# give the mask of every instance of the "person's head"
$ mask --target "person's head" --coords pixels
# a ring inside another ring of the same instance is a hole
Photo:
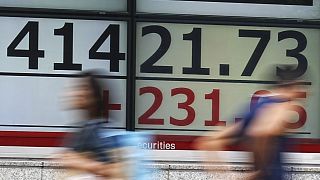
[[[281,69],[286,70],[281,73],[278,73],[277,77],[276,75],[276,83],[274,86],[274,91],[279,94],[285,98],[293,100],[299,97],[301,92],[304,90],[303,86],[303,82],[300,78],[299,80],[299,75],[300,73],[298,71],[294,70],[295,66],[293,65],[283,65]]]
[[[70,95],[72,96],[71,101],[71,105],[73,109],[78,109],[85,110],[90,118],[97,118],[102,116],[103,109],[102,88],[99,81],[94,77],[95,73],[92,71],[87,71],[80,74],[79,75],[79,79],[77,79],[76,83]]]

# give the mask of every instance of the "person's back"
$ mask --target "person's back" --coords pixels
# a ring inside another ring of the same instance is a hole
[[[281,180],[283,175],[282,162],[281,152],[284,150],[285,142],[285,138],[283,134],[284,128],[282,119],[287,117],[286,110],[288,100],[270,96],[265,97],[261,97],[261,101],[255,105],[243,120],[240,132],[241,136],[246,136],[253,141],[252,146],[253,153],[254,159],[255,171],[258,172],[253,179],[272,180]]]
[[[286,140],[285,135],[292,116],[292,107],[295,106],[300,95],[305,89],[301,89],[300,82],[296,80],[291,76],[285,77],[281,77],[277,84],[273,86],[272,92],[267,99],[262,100],[263,105],[257,108],[252,122],[246,129],[246,135],[255,139],[252,150],[253,150],[255,164],[259,177],[254,179],[273,180],[279,180],[283,179],[283,175],[281,154],[284,150]]]

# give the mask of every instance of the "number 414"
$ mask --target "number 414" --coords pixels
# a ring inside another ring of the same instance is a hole
[[[38,45],[39,39],[39,22],[33,21],[29,21],[10,44],[7,49],[7,57],[27,57],[29,61],[29,69],[38,69],[38,64],[39,58],[45,58],[45,50],[40,50]],[[125,60],[125,53],[119,53],[119,32],[120,26],[116,24],[110,24],[90,49],[89,52],[89,59],[108,60],[110,61],[110,72],[119,72],[119,60]],[[54,70],[73,70],[82,71],[82,64],[73,63],[73,23],[65,23],[63,27],[59,29],[54,29],[54,35],[59,36],[63,36],[63,58],[62,63],[54,63]],[[17,47],[21,42],[27,35],[29,34],[29,49],[18,49]],[[109,37],[110,39],[110,52],[98,52],[98,50],[102,45]]]

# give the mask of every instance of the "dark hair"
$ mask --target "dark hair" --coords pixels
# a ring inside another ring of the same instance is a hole
[[[97,72],[92,70],[88,71],[85,71],[79,74],[79,77],[84,78],[85,78],[89,86],[89,87],[92,91],[92,95],[94,99],[95,103],[94,105],[95,107],[93,112],[90,112],[96,117],[102,117],[104,109],[104,106],[102,93],[103,89],[101,83],[97,80],[96,75],[97,77]]]
[[[290,64],[286,64],[288,65],[281,65],[281,67],[277,66],[277,72],[275,77],[274,75],[274,79],[276,82],[275,87],[289,87],[297,85],[299,85],[302,83],[302,79],[300,77],[302,73],[298,70],[294,69],[296,68],[296,65]],[[278,70],[282,69],[281,70],[281,71]]]

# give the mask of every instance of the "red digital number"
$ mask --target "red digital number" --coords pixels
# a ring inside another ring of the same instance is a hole
[[[192,90],[191,90],[187,88],[176,88],[171,90],[171,96],[176,96],[174,95],[182,94],[186,96],[187,97],[186,101],[182,103],[178,103],[178,107],[179,109],[183,109],[187,111],[187,116],[186,118],[181,120],[170,117],[170,124],[172,124],[178,126],[186,126],[190,124],[194,121],[195,117],[195,112],[193,108],[190,105],[194,102],[195,96]]]
[[[205,99],[210,99],[212,103],[211,109],[212,107],[212,119],[210,120],[206,120],[205,122],[205,126],[224,126],[226,125],[226,121],[220,121],[219,116],[220,118],[220,90],[218,89],[213,89],[213,91],[209,94],[205,94]]]
[[[296,105],[292,105],[291,110],[297,112],[299,114],[299,118],[296,122],[290,123],[288,123],[287,128],[292,129],[298,129],[302,127],[306,123],[307,115],[306,111],[305,110],[302,106]],[[299,98],[305,99],[307,97],[307,93],[305,92],[299,92],[298,96],[296,97]]]
[[[117,110],[120,111],[121,109],[121,104],[113,104],[109,102],[110,98],[109,100],[109,90],[104,90],[103,93],[103,100],[104,106],[105,108],[103,113],[107,122],[108,122],[109,116],[109,111],[113,110]]]
[[[182,119],[177,119],[171,116],[170,117],[170,124],[177,126],[186,126],[191,124],[195,119],[196,113],[194,109],[191,105],[195,99],[195,94],[191,89],[179,87],[181,88],[177,88],[171,89],[171,96],[182,95],[186,95],[186,102],[178,102],[178,108],[185,110],[187,114],[186,118]],[[152,115],[158,110],[161,105],[163,100],[163,96],[161,90],[155,87],[144,87],[139,90],[140,95],[148,93],[152,94],[154,97],[154,101],[150,108],[142,115],[138,119],[138,123],[141,124],[160,125],[164,125],[164,118],[151,118]],[[212,101],[211,108],[211,120],[205,120],[205,126],[226,126],[226,121],[219,120],[220,114],[220,89],[213,89],[211,93],[205,95],[205,99],[208,99]],[[288,123],[287,128],[292,129],[297,129],[302,127],[306,123],[307,115],[306,111],[302,106],[296,105],[292,105],[290,110],[297,112],[299,114],[299,118],[296,122]],[[260,90],[255,92],[252,96],[250,103],[250,111],[256,106],[260,98],[263,97],[262,95],[270,94],[272,92],[265,90]],[[306,92],[298,92],[298,98],[306,98]],[[241,118],[236,118],[235,121],[241,120]]]
[[[144,95],[142,94],[150,93],[154,95],[154,101],[151,107],[142,115],[138,118],[138,123],[141,124],[146,124],[159,125],[163,125],[164,123],[164,119],[156,118],[150,118],[158,109],[160,106],[163,100],[163,96],[161,92],[158,88],[154,87],[142,87],[144,88],[140,88],[139,95]]]

